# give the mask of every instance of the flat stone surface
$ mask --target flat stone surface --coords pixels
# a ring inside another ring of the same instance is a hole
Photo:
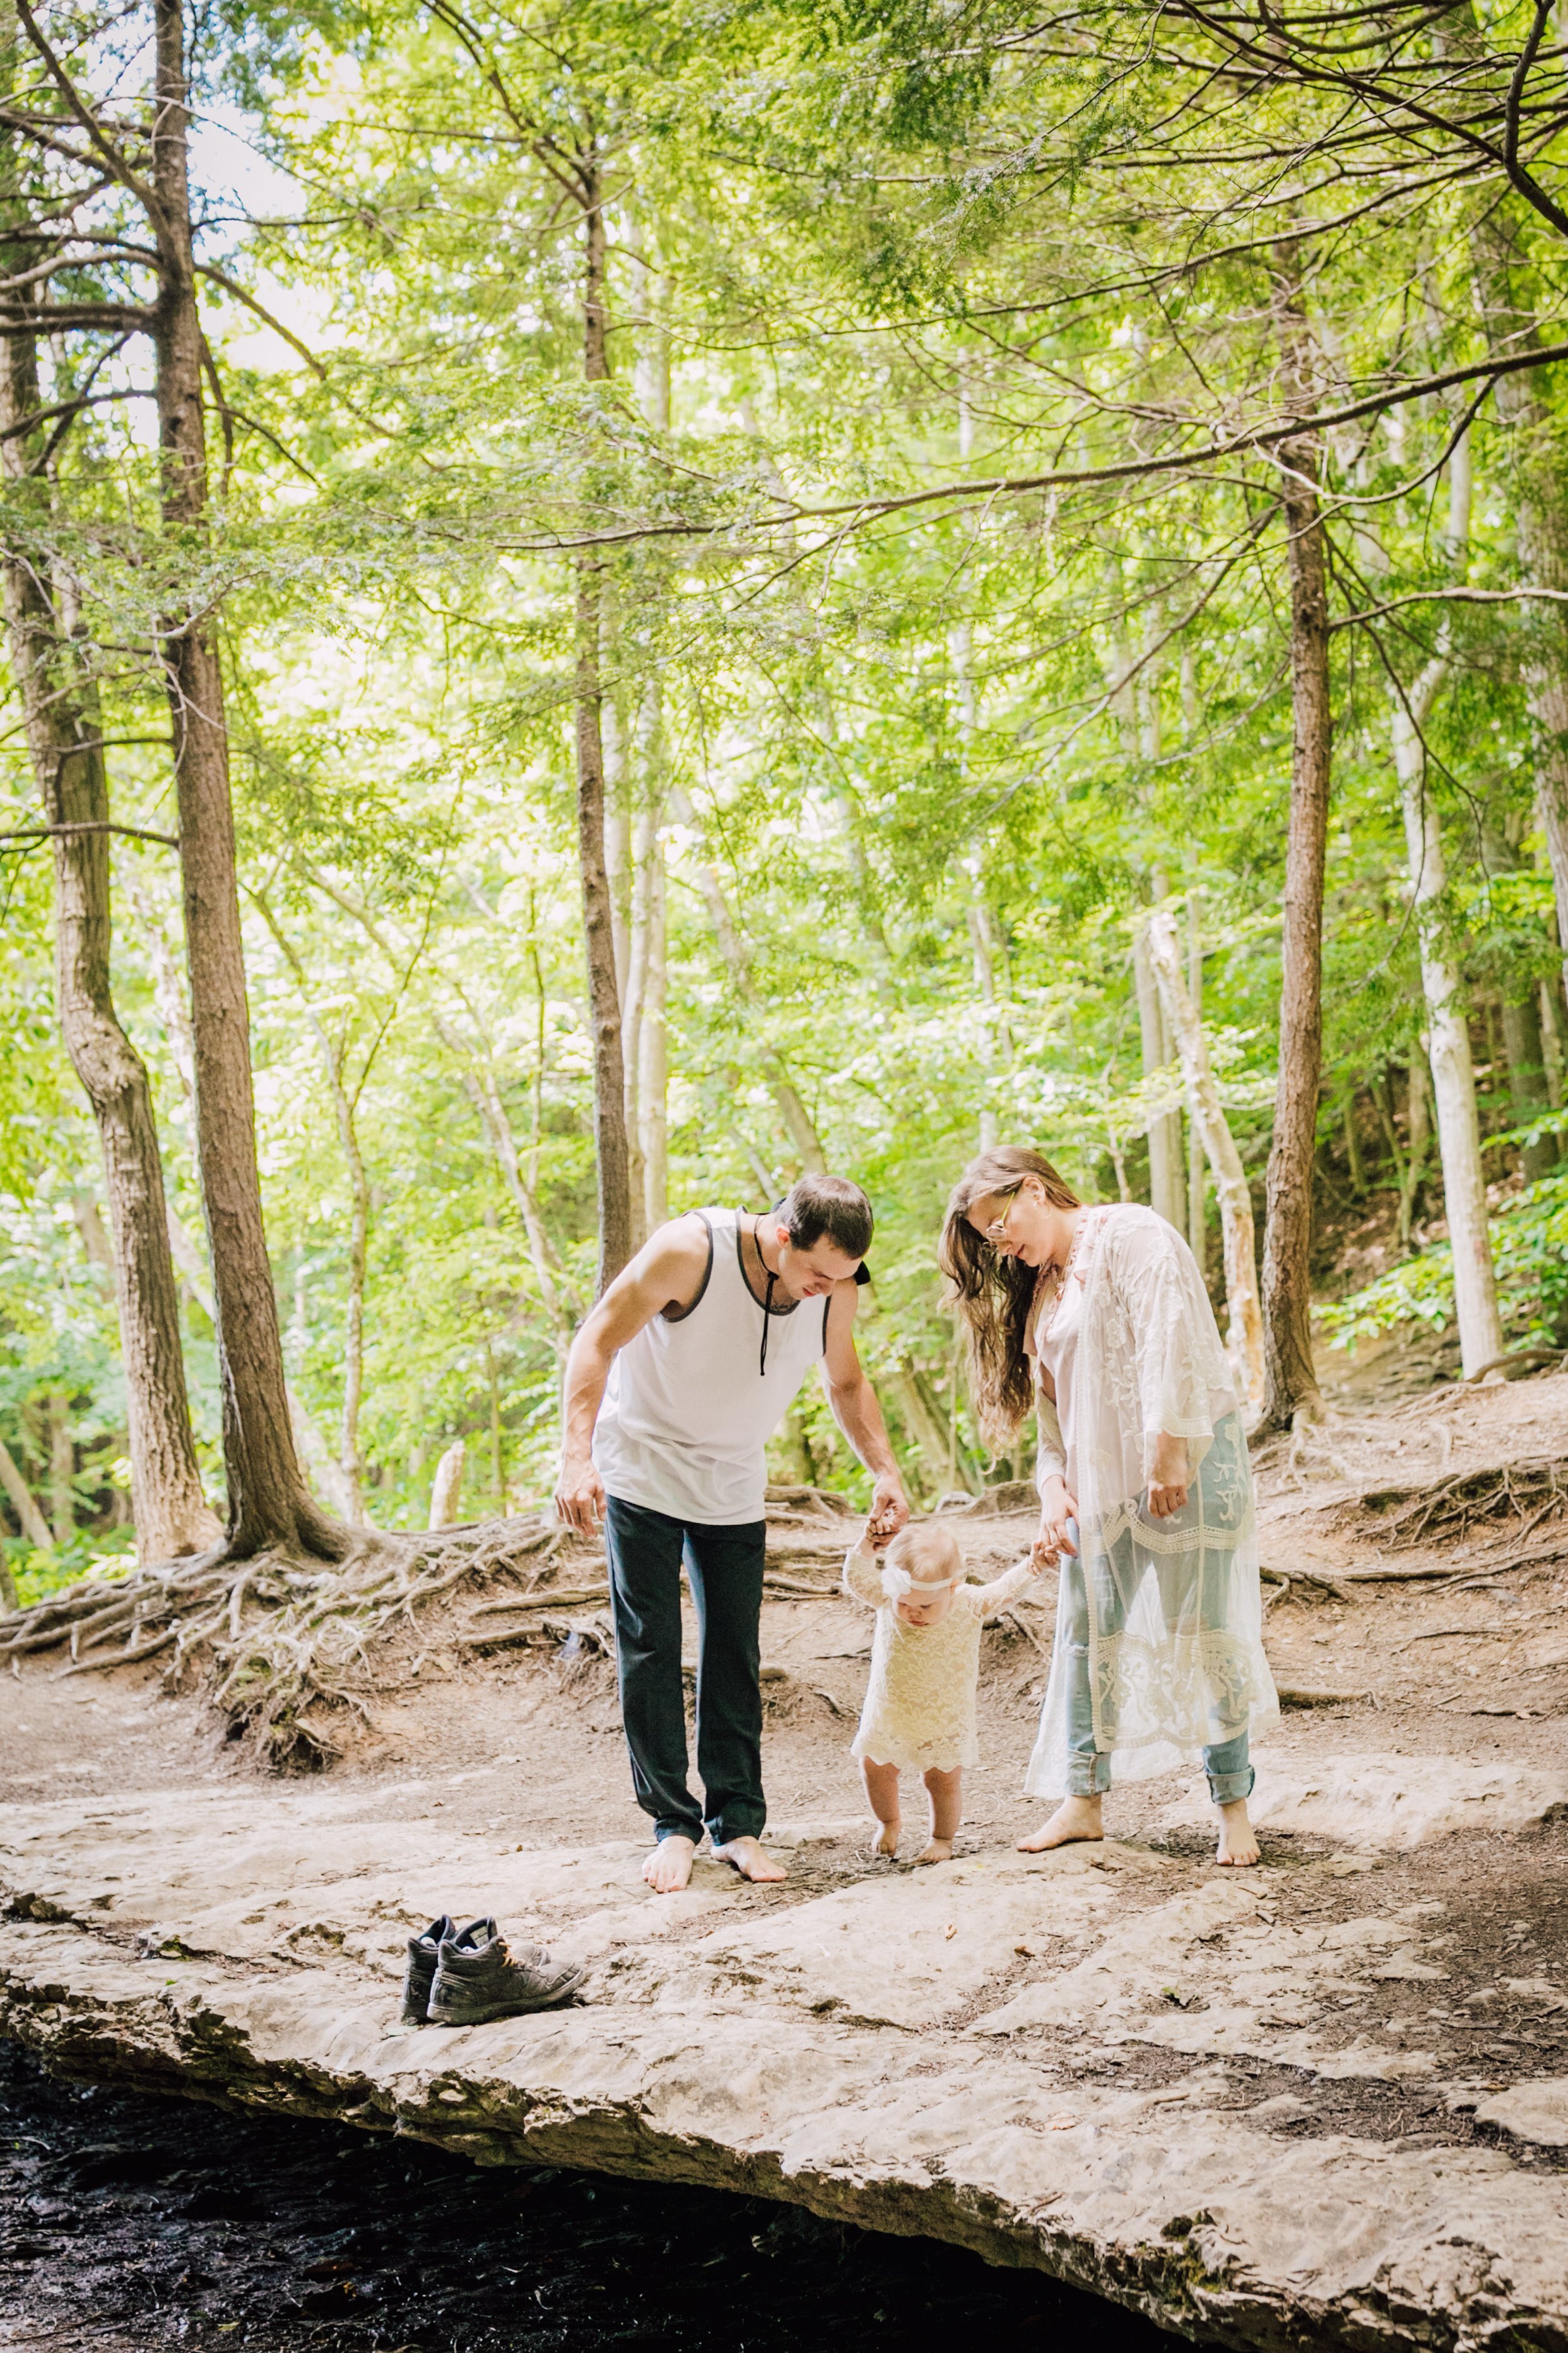
[[[1294,1762],[1260,1758],[1250,1812],[1258,1825],[1342,1840],[1349,1845],[1405,1851],[1443,1834],[1477,1828],[1512,1831],[1543,1820],[1568,1806],[1568,1773],[1542,1772],[1504,1763],[1448,1757],[1365,1754],[1355,1757],[1353,1779],[1341,1770],[1342,1759],[1325,1759],[1313,1769]],[[1205,1786],[1199,1776],[1164,1816],[1168,1825],[1207,1822],[1209,1809]]]
[[[837,1817],[782,1824],[789,1885],[758,1892],[705,1859],[682,1894],[653,1896],[635,1841],[521,1850],[501,1827],[432,1819],[426,1782],[217,1788],[11,1808],[0,1836],[0,2025],[71,2073],[424,2137],[488,2163],[562,2164],[747,2189],[889,2232],[932,2234],[1109,2295],[1187,2334],[1238,2346],[1568,2347],[1568,2178],[1543,2151],[1568,2143],[1568,2078],[1478,2085],[1434,2025],[1419,2047],[1378,2006],[1395,1997],[1456,2017],[1454,1915],[1380,1862],[1470,1823],[1539,1823],[1559,1799],[1549,1777],[1488,1761],[1439,1761],[1341,1754],[1321,1783],[1284,1755],[1261,1775],[1270,1818],[1341,1843],[1279,1868],[1223,1873],[1179,1852],[1113,1842],[1032,1857],[998,1848],[924,1871],[863,1870]],[[590,1964],[580,2005],[457,2032],[396,2023],[404,1940],[438,1913],[498,1915],[508,1931]],[[1568,1998],[1550,1977],[1502,1979],[1464,1998],[1550,2020]],[[1410,2092],[1437,2121],[1421,2132],[1377,2125]]]
[[[1483,2121],[1496,2123],[1518,2137],[1543,2146],[1568,2147],[1568,2078],[1537,2080],[1490,2098],[1478,2105],[1477,2114]]]

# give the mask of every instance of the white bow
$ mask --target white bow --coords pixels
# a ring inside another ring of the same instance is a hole
[[[917,1578],[908,1570],[889,1561],[884,1561],[880,1571],[882,1589],[886,1599],[893,1605],[911,1592],[931,1597],[951,1588],[960,1580],[949,1576]]]

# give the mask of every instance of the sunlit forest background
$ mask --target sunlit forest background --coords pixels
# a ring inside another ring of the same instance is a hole
[[[635,1230],[709,1201],[762,1209],[813,1165],[858,1176],[878,1210],[862,1346],[919,1498],[1006,1477],[975,1429],[932,1258],[946,1189],[983,1143],[1033,1142],[1092,1200],[1161,1197],[1226,1297],[1215,1189],[1139,927],[1167,904],[1262,1239],[1279,1065],[1281,923],[1294,733],[1287,452],[1246,428],[1289,400],[1326,419],[1311,438],[1327,560],[1332,735],[1311,1262],[1322,1343],[1453,1329],[1423,953],[1459,973],[1506,1345],[1568,1346],[1568,1174],[1560,1157],[1568,1009],[1542,796],[1542,670],[1568,659],[1542,515],[1568,498],[1562,364],[1486,372],[1561,340],[1564,237],[1498,162],[1442,124],[1418,139],[1281,63],[1242,69],[1202,12],[1093,7],[1040,20],[993,5],[611,5],[246,8],[230,0],[190,14],[191,154],[214,489],[201,564],[226,679],[265,1215],[297,1439],[321,1501],[385,1528],[425,1526],[437,1459],[465,1440],[464,1516],[534,1508],[551,1489],[563,1351],[596,1282],[594,1070],[574,780],[585,566],[594,599]],[[111,853],[115,1005],[151,1074],[200,1465],[222,1513],[218,1361],[198,1167],[177,853],[165,702],[151,641],[168,576],[150,553],[158,459],[144,344],[128,327],[70,332],[72,301],[133,300],[132,200],[109,174],[58,227],[64,258],[34,308],[55,588],[93,679],[116,824]],[[48,1527],[46,1547],[5,1500],[6,1558],[21,1597],[134,1546],[110,1224],[97,1132],[56,1018],[52,856],[14,691],[0,770],[4,906],[0,984],[0,1434]],[[144,83],[148,13],[52,7],[37,16],[65,76],[130,117]],[[1533,10],[1364,11],[1375,37],[1423,65],[1521,49]],[[858,1470],[812,1389],[776,1442],[775,1475],[860,1490]],[[1564,89],[1557,26],[1543,11],[1525,144],[1549,189]],[[605,377],[584,373],[584,154],[604,232]],[[10,88],[69,112],[11,15]],[[1442,870],[1412,865],[1411,792],[1433,818]],[[8,243],[9,321],[36,248]],[[35,165],[7,132],[10,198]]]

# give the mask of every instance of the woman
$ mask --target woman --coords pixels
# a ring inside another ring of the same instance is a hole
[[[966,1332],[973,1387],[984,1428],[998,1445],[1037,1408],[1041,1518],[1036,1561],[1061,1566],[1055,1650],[1039,1734],[1025,1787],[1062,1800],[1024,1852],[1102,1837],[1101,1799],[1112,1778],[1148,1778],[1202,1755],[1219,1819],[1218,1862],[1244,1867],[1259,1860],[1246,1803],[1253,1786],[1249,1738],[1278,1717],[1278,1698],[1264,1653],[1250,1465],[1225,1354],[1195,1260],[1173,1227],[1142,1205],[1086,1208],[1039,1154],[1010,1145],[985,1152],[967,1168],[950,1198],[940,1257]]]

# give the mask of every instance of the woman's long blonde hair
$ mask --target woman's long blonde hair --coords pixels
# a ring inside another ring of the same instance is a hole
[[[1037,1271],[998,1252],[968,1224],[968,1212],[975,1202],[989,1196],[1013,1197],[1027,1176],[1037,1177],[1052,1207],[1067,1209],[1081,1206],[1078,1197],[1045,1156],[1028,1147],[995,1146],[972,1160],[954,1187],[949,1200],[938,1256],[949,1286],[947,1298],[963,1324],[973,1396],[983,1431],[998,1447],[1012,1437],[1031,1409],[1034,1387],[1024,1339],[1037,1278]]]

